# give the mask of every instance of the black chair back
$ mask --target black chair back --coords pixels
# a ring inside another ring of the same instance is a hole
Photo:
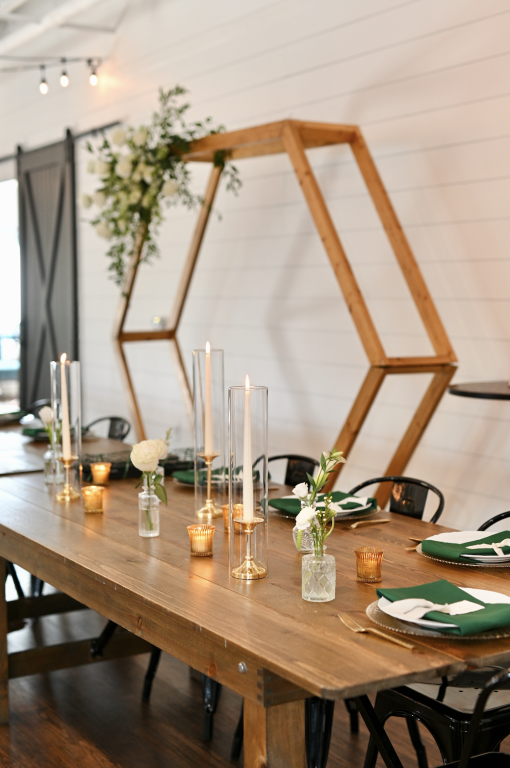
[[[439,500],[439,504],[430,522],[437,522],[444,508],[444,497],[440,490],[432,485],[419,479],[401,476],[384,476],[365,481],[351,490],[349,495],[354,495],[362,489],[372,484],[386,482],[393,482],[390,504],[390,511],[408,516],[417,519],[422,519],[429,490],[435,493]]]
[[[277,460],[287,460],[287,465],[284,482],[285,485],[295,486],[303,482],[310,484],[306,473],[313,476],[316,467],[320,465],[318,461],[312,458],[299,455],[289,454],[291,455],[281,455],[273,456],[268,458],[268,463]]]
[[[491,518],[482,524],[478,529],[478,531],[484,531],[491,527],[494,524],[510,517],[510,510],[499,514]]]
[[[95,420],[85,427],[85,432],[95,425],[107,421],[109,422],[108,433],[108,438],[121,441],[127,436],[131,428],[130,423],[125,419],[121,417],[102,417]]]

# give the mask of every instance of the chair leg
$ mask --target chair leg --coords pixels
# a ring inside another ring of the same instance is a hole
[[[355,701],[352,699],[345,699],[344,703],[350,718],[350,733],[354,735],[359,733],[359,714],[356,705]]]
[[[25,597],[24,592],[22,588],[16,571],[14,565],[10,561],[6,561],[6,573],[11,576],[14,584],[15,589],[19,599],[24,599]]]
[[[144,681],[142,695],[142,700],[144,703],[148,703],[150,698],[151,690],[153,682],[161,656],[161,648],[153,647],[146,675]]]
[[[231,750],[230,761],[237,761],[240,756],[243,744],[244,734],[244,704],[242,704],[241,709],[239,720],[236,729],[234,733]]]
[[[307,763],[308,768],[325,768],[329,752],[334,710],[334,700],[322,699],[318,697],[310,697],[305,700],[305,739]]]
[[[222,686],[215,680],[203,674],[202,675],[202,688],[204,715],[203,732],[203,740],[207,742],[212,740],[213,732],[213,717],[217,707],[221,692]]]
[[[41,579],[35,576],[31,575],[31,593],[32,597],[40,597],[42,594],[45,582]]]
[[[108,621],[103,631],[99,637],[91,642],[91,654],[93,658],[101,657],[104,649],[108,642],[111,638],[115,631],[118,625],[112,621]]]
[[[420,735],[417,720],[411,716],[406,718],[407,727],[414,748],[416,753],[419,768],[428,768],[428,763],[426,750]]]

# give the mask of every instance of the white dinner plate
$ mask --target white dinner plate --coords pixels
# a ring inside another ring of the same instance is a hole
[[[488,534],[487,531],[454,531],[435,535],[427,538],[433,540],[446,543],[453,543],[460,544],[475,541],[486,538]],[[477,562],[496,563],[501,563],[510,562],[510,555],[499,556],[495,554],[491,555],[474,555],[463,554],[462,557],[471,559]]]
[[[350,509],[346,509],[336,515],[334,519],[340,519],[344,517],[351,516],[358,512],[367,510],[371,509],[372,504],[368,502],[368,504]],[[294,499],[298,498],[294,495],[285,496],[280,498],[287,499]],[[374,509],[374,513],[378,510]]]
[[[510,597],[501,593],[482,589],[464,588],[458,587],[472,597],[478,599],[487,604],[510,604]],[[432,629],[457,627],[457,625],[453,624],[434,621],[423,619],[405,619],[399,616],[399,621],[414,624]],[[385,608],[392,603],[386,597],[381,597],[378,602],[379,609],[388,615],[391,615]]]

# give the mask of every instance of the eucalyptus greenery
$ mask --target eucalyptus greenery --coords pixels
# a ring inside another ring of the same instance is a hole
[[[95,147],[88,141],[87,149],[95,157],[88,162],[87,170],[100,176],[101,184],[92,196],[82,194],[81,203],[86,209],[96,204],[100,210],[92,220],[98,234],[112,242],[107,254],[110,259],[109,271],[113,280],[122,287],[129,258],[135,248],[144,246],[140,262],[148,262],[160,253],[156,241],[157,229],[163,218],[162,211],[163,199],[168,206],[183,205],[189,209],[197,208],[203,201],[203,197],[192,193],[190,189],[191,176],[188,165],[181,158],[188,152],[192,141],[225,131],[224,126],[213,126],[210,116],[201,122],[186,123],[185,116],[191,105],[180,101],[186,90],[178,85],[169,90],[159,89],[159,110],[155,112],[149,125],[126,129],[116,128],[108,137],[103,132],[101,143]],[[241,186],[238,170],[229,160],[226,152],[220,151],[214,154],[214,165],[221,168],[227,180],[226,189],[237,194]]]
[[[322,453],[320,460],[320,469],[315,479],[307,473],[310,489],[306,483],[302,483],[294,488],[293,492],[306,505],[297,516],[296,523],[298,528],[297,539],[297,546],[300,550],[303,531],[309,528],[314,544],[314,550],[316,557],[322,557],[324,553],[324,545],[326,538],[333,532],[335,516],[338,511],[332,507],[332,494],[326,494],[323,500],[324,507],[313,507],[318,495],[326,484],[331,473],[335,471],[340,463],[344,463],[343,452],[334,449],[328,453]],[[329,529],[327,523],[331,523]]]

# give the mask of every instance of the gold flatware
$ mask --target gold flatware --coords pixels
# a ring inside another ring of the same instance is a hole
[[[415,646],[410,643],[390,635],[377,629],[371,627],[369,628],[365,628],[360,625],[346,613],[338,613],[339,618],[348,629],[356,633],[367,633],[379,636],[388,641],[401,646],[412,651]]]
[[[350,525],[350,529],[355,529],[360,526],[367,525],[373,525],[392,522],[389,518],[382,518],[384,519],[374,520],[364,520],[356,522]]]
[[[418,543],[422,543],[423,539],[422,538],[412,537],[408,537],[409,540]]]
[[[409,547],[407,547],[405,549],[405,551],[416,551],[417,549],[417,545]]]

